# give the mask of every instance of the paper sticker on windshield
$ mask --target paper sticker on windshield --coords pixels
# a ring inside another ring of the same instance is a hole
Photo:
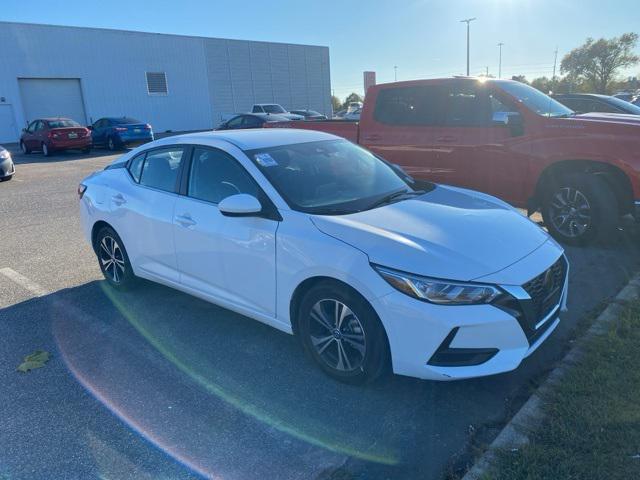
[[[266,153],[255,154],[255,158],[258,164],[264,167],[269,167],[276,166],[278,165],[276,161],[270,154]]]

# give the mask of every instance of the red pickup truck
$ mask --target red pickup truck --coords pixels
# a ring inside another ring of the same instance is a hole
[[[516,206],[526,208],[529,214],[541,210],[546,227],[558,240],[579,245],[606,235],[617,226],[621,215],[634,212],[640,203],[640,117],[614,114],[591,114],[579,115],[543,93],[522,83],[508,80],[489,80],[464,77],[391,83],[374,86],[368,91],[360,121],[295,121],[267,125],[271,127],[289,127],[318,130],[336,134],[357,143],[402,168],[416,178],[479,190],[499,197]]]

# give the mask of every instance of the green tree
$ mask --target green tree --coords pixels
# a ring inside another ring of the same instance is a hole
[[[524,75],[514,75],[516,76],[512,76],[511,80],[517,81],[522,83],[527,84],[529,83]]]
[[[578,78],[568,75],[564,77],[558,77],[556,80],[556,86],[554,90],[558,93],[588,93],[593,91],[593,89],[588,81],[581,77]]]
[[[636,90],[640,87],[640,83],[637,77],[628,77],[617,81],[613,81],[610,86],[611,91],[615,92],[620,91],[632,91]]]
[[[340,110],[342,105],[340,100],[337,96],[333,95],[331,97],[333,111],[336,112]]]
[[[618,37],[595,40],[589,37],[584,44],[565,55],[561,63],[561,72],[566,73],[575,81],[584,80],[598,93],[606,93],[610,90],[612,82],[620,69],[630,67],[637,64],[640,60],[633,52],[638,40],[638,35],[634,33],[626,33]]]
[[[530,83],[531,86],[541,91],[546,94],[554,90],[553,89],[552,80],[545,76],[533,79]]]
[[[361,96],[354,92],[347,96],[342,106],[342,109],[346,109],[349,105],[349,103],[354,102],[363,102],[363,98]]]

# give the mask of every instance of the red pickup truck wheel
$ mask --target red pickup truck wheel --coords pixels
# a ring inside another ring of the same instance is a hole
[[[616,198],[610,187],[604,179],[595,174],[570,174],[561,178],[548,187],[543,203],[542,213],[545,225],[551,234],[559,241],[563,243],[578,245],[584,245],[596,239],[604,239],[614,231],[619,219],[619,212]]]

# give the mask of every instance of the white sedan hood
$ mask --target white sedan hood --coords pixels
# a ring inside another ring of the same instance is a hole
[[[509,266],[533,252],[550,238],[542,229],[507,204],[493,197],[473,191],[438,185],[435,189],[420,196],[371,210],[343,216],[312,216],[313,223],[324,233],[347,243],[367,254],[372,263],[412,273],[439,278],[466,281],[492,274]]]

